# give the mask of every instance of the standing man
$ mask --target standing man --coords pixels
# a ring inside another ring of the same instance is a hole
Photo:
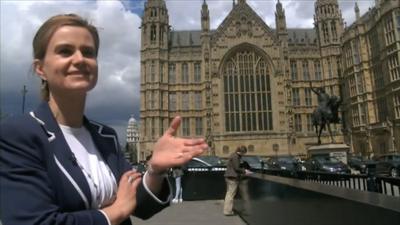
[[[247,149],[245,146],[241,146],[236,149],[236,151],[230,155],[227,165],[226,171],[224,176],[227,184],[227,190],[224,203],[224,215],[229,216],[234,215],[233,210],[233,201],[239,187],[243,175],[252,173],[246,169],[241,167],[241,156],[247,153]],[[242,198],[246,198],[248,194],[244,192],[246,192],[247,188],[240,188]]]

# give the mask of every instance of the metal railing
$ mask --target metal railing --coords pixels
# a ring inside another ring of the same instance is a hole
[[[322,172],[304,171],[275,170],[268,169],[262,170],[255,170],[255,172],[271,175],[293,178],[330,185],[352,189],[364,191],[376,192],[384,194],[393,196],[400,197],[400,178],[396,178],[381,176],[378,175],[374,176],[362,174],[342,174]]]

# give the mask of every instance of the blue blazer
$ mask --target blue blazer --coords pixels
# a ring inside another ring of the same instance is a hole
[[[104,215],[97,209],[90,209],[91,196],[89,185],[83,173],[75,161],[71,151],[46,101],[33,112],[7,121],[0,125],[0,214],[3,225],[31,225],[35,224],[70,225],[107,225],[107,221]],[[123,173],[131,169],[130,165],[125,159],[118,143],[115,131],[108,127],[84,118],[84,125],[89,131],[101,155],[112,171],[118,184]],[[166,180],[157,200],[148,192],[142,183],[139,187],[137,193],[137,206],[134,215],[143,219],[147,219],[169,205],[170,195],[169,185]],[[129,218],[121,224],[127,225],[131,223]]]

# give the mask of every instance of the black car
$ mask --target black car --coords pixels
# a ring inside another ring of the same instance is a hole
[[[197,156],[199,157],[195,157],[188,162],[184,167],[184,169],[189,170],[194,170],[192,171],[201,170],[208,170],[209,167],[212,171],[225,170],[225,166],[219,157],[215,156]]]
[[[318,156],[310,158],[304,162],[304,165],[306,169],[306,171],[327,172],[334,173],[343,173],[350,174],[351,171],[349,167],[344,163],[336,158],[328,156]]]
[[[394,153],[390,154],[387,154],[379,156],[376,163],[376,174],[388,175],[392,177],[399,177],[400,169],[400,154]]]
[[[300,166],[300,162],[293,156],[288,155],[286,156],[275,156],[271,157],[267,160],[267,164],[269,169],[285,170],[292,171],[296,171],[301,170]]]
[[[359,171],[362,174],[374,174],[375,172],[376,162],[373,160],[365,159],[361,156],[349,156],[348,159],[348,166],[355,170]]]
[[[246,166],[243,166],[243,167],[251,170],[252,169],[258,170],[267,169],[267,166],[260,156],[252,155],[244,155],[241,157],[242,161],[246,163]]]

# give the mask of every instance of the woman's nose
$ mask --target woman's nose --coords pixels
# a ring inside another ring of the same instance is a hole
[[[80,52],[79,50],[75,52],[73,56],[73,63],[75,64],[79,64],[83,63],[84,59],[83,54],[82,55],[81,50]]]

